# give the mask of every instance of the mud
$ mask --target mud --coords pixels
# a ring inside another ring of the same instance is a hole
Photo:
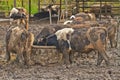
[[[0,23],[0,80],[120,80],[120,35],[119,33],[118,47],[116,48],[112,48],[108,47],[107,52],[110,58],[110,63],[112,63],[108,66],[106,66],[104,62],[103,62],[101,66],[96,66],[96,64],[97,54],[96,54],[92,52],[89,54],[87,55],[91,58],[86,58],[86,54],[82,54],[82,57],[77,55],[79,54],[77,53],[73,55],[77,57],[75,58],[74,59],[75,63],[66,66],[60,63],[56,63],[43,66],[40,64],[35,64],[31,66],[27,67],[22,67],[16,63],[6,63],[2,61],[2,57],[4,57],[5,51],[5,37],[6,31],[7,31],[9,27],[9,23]],[[44,26],[49,24],[49,21],[43,21],[37,20],[39,21],[30,21],[30,27],[29,31],[33,32],[35,35],[39,33],[40,31]],[[55,24],[56,22],[52,23]],[[120,29],[119,30],[120,32]]]

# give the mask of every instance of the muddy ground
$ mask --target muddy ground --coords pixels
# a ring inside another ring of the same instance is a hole
[[[120,33],[119,35],[118,46],[115,50],[115,48],[108,48],[107,51],[108,56],[109,54],[111,64],[110,66],[106,66],[104,62],[103,62],[101,66],[96,66],[96,59],[98,58],[91,58],[90,60],[83,58],[78,57],[76,63],[72,64],[67,67],[63,66],[65,65],[58,64],[54,64],[43,66],[39,65],[41,64],[36,64],[31,66],[28,68],[22,68],[18,65],[13,64],[9,64],[3,63],[1,60],[0,67],[0,80],[120,80],[120,46]],[[5,52],[5,36],[6,32],[9,27],[9,24],[7,23],[2,23],[4,22],[0,23],[0,55],[3,55]],[[35,35],[38,34],[41,29],[44,25],[48,25],[49,23],[49,21],[43,21],[37,20],[39,21],[30,21],[30,27],[29,31],[33,32]],[[54,24],[56,23],[55,21]],[[92,54],[94,55],[93,52]]]

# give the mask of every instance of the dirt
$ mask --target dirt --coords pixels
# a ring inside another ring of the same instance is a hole
[[[110,46],[107,50],[107,54],[108,54],[110,58],[110,63],[112,63],[108,66],[106,66],[104,62],[103,62],[101,66],[96,66],[96,58],[98,57],[91,57],[91,59],[89,59],[78,57],[76,59],[76,63],[70,64],[72,65],[67,65],[67,68],[65,65],[61,64],[54,64],[42,66],[40,64],[36,64],[29,67],[25,67],[23,68],[16,64],[11,64],[2,62],[1,56],[4,54],[5,54],[5,36],[7,29],[8,31],[9,25],[9,24],[4,23],[0,23],[0,58],[0,80],[120,80],[120,35],[119,33],[118,47],[116,48],[110,48]],[[35,35],[38,34],[43,27],[44,25],[48,25],[49,23],[49,21],[42,21],[38,20],[40,21],[30,21],[30,27],[29,31],[33,32]],[[95,55],[92,53],[90,53],[90,55]],[[53,24],[56,23],[55,21]]]

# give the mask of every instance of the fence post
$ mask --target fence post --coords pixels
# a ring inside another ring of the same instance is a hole
[[[83,0],[83,8],[82,6],[83,12],[85,11],[84,7],[85,9],[85,1]]]
[[[24,5],[23,0],[22,1],[21,3],[22,7],[24,7]]]
[[[68,6],[68,2],[69,1],[65,0],[65,18],[67,21],[68,13],[68,8],[67,10]]]
[[[51,9],[49,9],[49,16],[50,24],[52,24],[52,20]]]
[[[16,7],[16,0],[14,0],[14,7]]]
[[[29,0],[29,19],[30,21],[31,11],[31,0]]]
[[[40,12],[40,0],[38,0],[38,12]]]
[[[62,0],[60,0],[60,12],[59,16],[61,16],[61,12],[62,4]]]
[[[76,13],[79,13],[79,0],[76,0]]]
[[[102,9],[101,11],[102,7],[102,1],[100,0],[100,21],[101,19]]]

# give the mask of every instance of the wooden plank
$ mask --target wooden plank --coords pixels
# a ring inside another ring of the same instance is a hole
[[[6,2],[6,0],[0,0],[0,2]]]
[[[0,22],[3,22],[10,21],[10,19],[5,18],[7,19],[3,18],[3,20],[1,17]]]
[[[64,4],[60,3],[62,4],[54,4],[57,5],[66,5]],[[50,5],[48,4],[42,4],[42,3],[39,5]]]
[[[33,45],[32,48],[41,49],[56,49],[56,47],[54,46],[39,46]]]
[[[11,12],[10,11],[6,10],[0,10],[1,13]]]

